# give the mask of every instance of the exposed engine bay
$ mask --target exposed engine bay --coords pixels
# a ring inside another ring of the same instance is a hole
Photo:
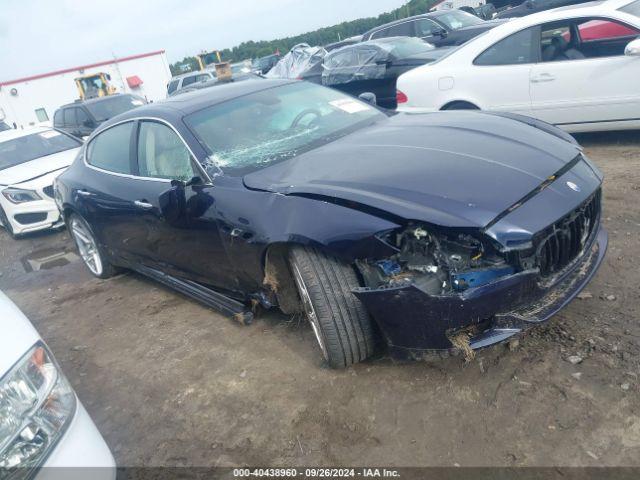
[[[444,295],[487,284],[495,279],[515,273],[515,269],[501,256],[499,252],[471,235],[462,233],[454,234],[434,234],[421,225],[411,225],[402,230],[390,232],[379,238],[398,252],[388,258],[375,260],[371,259],[357,260],[356,264],[363,278],[365,285],[370,288],[380,288],[396,286],[412,283],[430,295]]]

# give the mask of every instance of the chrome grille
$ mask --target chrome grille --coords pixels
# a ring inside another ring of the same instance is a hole
[[[572,262],[576,257],[582,253],[591,236],[595,232],[599,219],[601,204],[601,193],[600,189],[579,207],[563,218],[546,229],[540,234],[536,250],[541,277],[547,277],[560,271]]]

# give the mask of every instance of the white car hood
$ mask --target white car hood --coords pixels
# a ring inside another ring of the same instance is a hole
[[[5,294],[0,291],[0,336],[0,378],[4,376],[8,371],[40,338],[38,333],[29,321],[24,315]]]
[[[6,169],[0,170],[0,186],[15,185],[47,174],[67,167],[71,165],[76,157],[80,148],[75,148],[32,160]]]

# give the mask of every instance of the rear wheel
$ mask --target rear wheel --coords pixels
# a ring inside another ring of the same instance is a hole
[[[92,274],[99,278],[105,279],[113,276],[116,272],[115,268],[111,265],[102,251],[91,229],[88,224],[83,218],[76,214],[71,214],[68,220],[68,226],[71,236],[74,240],[83,261]]]
[[[364,360],[373,354],[375,345],[375,338],[372,321],[364,307],[350,290],[359,286],[358,278],[352,267],[311,247],[296,246],[291,250],[290,261],[292,272],[305,313],[310,323],[325,360],[334,368],[342,368]]]

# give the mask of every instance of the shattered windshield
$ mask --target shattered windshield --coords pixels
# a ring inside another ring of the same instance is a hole
[[[186,123],[210,153],[210,160],[225,173],[240,176],[292,157],[320,146],[378,120],[386,117],[370,105],[331,89],[304,82],[298,82],[261,91],[218,104],[192,114],[185,118]]]

